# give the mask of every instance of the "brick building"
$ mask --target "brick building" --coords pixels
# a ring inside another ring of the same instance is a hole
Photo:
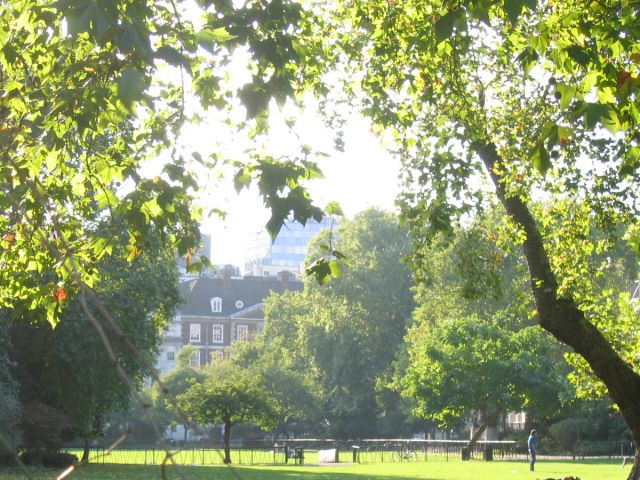
[[[263,302],[272,292],[281,293],[287,290],[303,290],[303,283],[294,279],[291,273],[283,271],[274,276],[262,277],[234,277],[231,269],[223,268],[217,277],[197,277],[183,282],[180,287],[185,302],[179,309],[175,318],[166,330],[157,365],[162,375],[174,368],[178,352],[182,346],[189,344],[196,348],[196,353],[192,359],[192,364],[202,366],[223,356],[225,348],[236,340],[249,339],[263,332],[264,323]]]

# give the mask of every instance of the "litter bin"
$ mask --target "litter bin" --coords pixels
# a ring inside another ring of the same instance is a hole
[[[360,448],[361,447],[353,445],[355,446],[352,446],[352,462],[355,463],[359,463],[359,452]]]
[[[484,450],[483,455],[485,461],[493,461],[493,447],[487,445]]]
[[[461,451],[463,461],[467,461],[470,460],[471,453],[471,449],[468,447],[463,447]]]

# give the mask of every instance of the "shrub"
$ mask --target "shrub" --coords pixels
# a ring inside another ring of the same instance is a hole
[[[23,453],[20,458],[23,463],[27,465],[38,465],[51,468],[63,468],[78,462],[78,457],[72,454],[49,450],[31,450]]]

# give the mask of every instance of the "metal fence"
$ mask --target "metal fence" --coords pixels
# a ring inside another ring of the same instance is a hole
[[[167,451],[158,447],[148,448],[119,448],[110,450],[106,448],[91,448],[88,463],[107,464],[147,465],[174,464],[185,466],[191,465],[196,466],[219,465],[223,464],[224,451],[220,449],[186,447]],[[272,464],[286,463],[285,453],[272,448],[237,448],[230,451],[232,464],[241,465]],[[80,449],[69,448],[65,450],[80,457],[83,453]],[[171,454],[171,460],[167,460],[167,453]]]
[[[409,440],[397,440],[365,440],[353,448],[353,459],[362,463],[395,462],[457,461],[468,460],[503,460],[516,459],[518,454],[516,441],[479,442],[472,448],[467,447],[468,441]]]
[[[423,440],[389,439],[350,441],[299,439],[282,440],[274,445],[263,444],[230,449],[232,464],[241,465],[304,463],[313,464],[318,462],[318,450],[327,449],[337,449],[337,462],[372,463],[403,462],[448,462],[468,460],[506,461],[511,460],[522,460],[527,458],[526,446],[512,441],[479,442],[471,449],[467,447],[468,441],[442,440]],[[199,448],[187,446],[169,451],[173,461],[167,462],[167,451],[159,447],[137,448],[119,448],[111,450],[104,448],[92,448],[90,452],[90,463],[107,464],[133,464],[158,465],[166,462],[185,466],[192,465],[202,466],[223,464],[224,452],[222,448]],[[572,452],[543,453],[538,457],[561,460],[579,460],[587,458],[618,458],[632,454],[635,447],[631,442],[604,442],[600,445],[582,443]],[[80,457],[83,450],[76,448],[69,448],[65,450]],[[300,454],[302,458],[294,458],[294,452]],[[603,453],[593,454],[601,449]]]

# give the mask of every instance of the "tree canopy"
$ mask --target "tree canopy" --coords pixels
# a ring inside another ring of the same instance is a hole
[[[156,354],[163,330],[180,301],[177,285],[177,268],[174,254],[161,249],[143,252],[131,264],[117,254],[103,257],[99,265],[101,270],[95,293],[114,317],[122,329],[123,335],[110,329],[105,332],[114,353],[132,385],[127,384],[119,374],[99,335],[91,334],[92,326],[80,303],[81,299],[70,300],[61,315],[61,322],[55,329],[45,320],[42,310],[30,311],[28,306],[5,311],[10,321],[10,357],[15,363],[15,378],[20,383],[21,403],[38,402],[58,410],[68,417],[73,436],[88,440],[103,434],[104,427],[112,414],[128,407],[132,386],[139,389],[147,372],[142,358],[152,361]],[[134,343],[136,351],[131,350],[127,342]]]
[[[581,2],[516,1],[512,2],[398,2],[358,0],[338,3],[323,11],[316,33],[326,49],[315,59],[318,72],[308,84],[318,92],[340,83],[345,100],[357,106],[374,121],[374,129],[390,141],[403,160],[406,191],[401,200],[403,213],[415,240],[418,264],[426,255],[435,231],[450,231],[462,216],[483,207],[492,190],[512,220],[512,236],[520,240],[528,268],[539,324],[575,350],[586,361],[618,405],[638,444],[640,439],[640,377],[637,365],[578,295],[567,286],[567,278],[578,275],[567,258],[584,258],[611,250],[619,237],[626,237],[637,247],[638,211],[638,101],[639,26],[633,1]],[[587,219],[600,227],[605,237],[587,250],[571,250],[583,234],[577,229],[556,228],[584,217],[576,213],[585,207]],[[564,200],[546,217],[532,207],[539,198]],[[631,479],[640,476],[640,452]],[[561,242],[565,250],[565,259],[554,247]],[[637,328],[627,331],[637,345]]]
[[[506,218],[499,207],[475,219],[471,225],[434,240],[429,257],[422,262],[421,274],[425,280],[415,287],[417,307],[414,313],[415,323],[406,338],[407,357],[400,355],[395,384],[403,395],[414,402],[414,414],[438,421],[445,427],[462,418],[474,425],[473,444],[487,427],[493,426],[510,411],[526,410],[529,417],[541,419],[556,414],[569,391],[566,375],[569,369],[562,357],[565,350],[548,335],[536,327],[532,312],[533,301],[526,285],[526,268],[511,239],[503,237]]]
[[[359,214],[351,221],[342,221],[335,232],[324,231],[313,241],[307,263],[311,263],[327,249],[341,251],[349,260],[349,265],[344,266],[340,277],[322,286],[310,279],[305,286],[305,291],[269,298],[265,305],[265,335],[279,340],[290,349],[292,355],[322,386],[324,401],[324,413],[329,424],[329,434],[341,437],[373,435],[385,409],[378,402],[378,380],[390,371],[396,350],[402,342],[414,304],[410,290],[412,283],[410,272],[402,260],[408,252],[409,242],[406,230],[400,227],[394,215],[373,208]]]
[[[230,451],[231,431],[233,426],[239,423],[253,423],[269,429],[273,426],[275,421],[267,393],[257,376],[253,375],[252,371],[244,369],[232,362],[224,361],[211,364],[208,368],[206,377],[203,382],[194,384],[184,393],[178,396],[179,406],[197,422],[203,425],[217,423],[224,424],[224,463],[231,463]]]
[[[96,282],[100,257],[112,251],[119,232],[128,231],[128,259],[133,259],[146,248],[149,231],[163,232],[180,253],[196,264],[193,256],[198,238],[198,223],[202,214],[193,195],[200,186],[193,166],[213,168],[218,160],[217,151],[210,158],[179,142],[182,129],[209,108],[244,107],[247,114],[246,129],[264,129],[264,114],[272,98],[282,102],[293,93],[298,74],[292,66],[305,54],[305,37],[299,23],[306,12],[296,2],[200,2],[190,6],[172,1],[143,4],[133,1],[104,2],[23,0],[3,2],[0,8],[0,89],[2,93],[0,143],[3,157],[0,169],[2,253],[2,304],[10,307],[13,299],[28,297],[33,307],[45,307],[49,320],[55,323],[61,302]],[[319,174],[304,156],[282,161],[257,153],[237,168],[236,186],[241,189],[254,179],[274,215],[268,226],[274,235],[290,212],[299,221],[321,217],[321,210],[313,206],[300,180]],[[243,49],[249,80],[238,85],[227,80],[235,52]],[[164,159],[160,173],[149,175],[142,170],[146,160]],[[33,279],[47,271],[53,273],[45,284]],[[100,220],[108,227],[99,231],[92,226]]]
[[[192,202],[197,183],[187,167],[192,163],[212,166],[218,157],[206,158],[179,143],[180,130],[204,108],[243,105],[248,119],[239,126],[255,138],[267,129],[267,107],[310,88],[325,98],[326,107],[342,99],[357,106],[374,121],[373,130],[388,139],[403,159],[406,191],[400,203],[416,244],[415,267],[426,258],[435,231],[450,231],[462,217],[483,207],[491,189],[512,219],[511,234],[520,241],[527,263],[539,325],[567,344],[583,359],[619,407],[636,440],[640,445],[640,378],[637,354],[637,314],[622,303],[606,313],[576,281],[585,273],[583,259],[612,252],[621,237],[639,251],[640,227],[638,211],[640,26],[635,2],[625,0],[569,1],[419,1],[360,0],[302,5],[292,0],[200,1],[187,16],[180,3],[11,0],[0,5],[0,110],[1,124],[0,203],[0,301],[6,308],[22,302],[32,310],[42,307],[53,324],[78,288],[86,293],[98,282],[98,261],[111,251],[118,233],[126,230],[130,261],[146,249],[149,231],[163,231],[182,254],[190,255],[197,242],[198,209]],[[319,175],[305,147],[298,158],[283,163],[264,152],[252,152],[248,164],[239,166],[235,181],[238,190],[255,180],[273,215],[268,226],[274,234],[288,214],[301,221],[322,216],[299,181]],[[236,84],[225,79],[237,51],[245,52],[250,80]],[[146,178],[140,164],[163,153],[168,156],[161,173]],[[557,207],[544,213],[533,207],[538,198],[554,201]],[[583,229],[586,224],[598,225],[602,237],[586,239]],[[184,98],[192,90],[200,103],[192,109]],[[631,477],[640,477],[640,450]],[[338,250],[328,249],[330,256],[342,258]],[[601,264],[595,271],[604,275],[607,265]],[[99,221],[107,224],[107,230],[94,228]]]

